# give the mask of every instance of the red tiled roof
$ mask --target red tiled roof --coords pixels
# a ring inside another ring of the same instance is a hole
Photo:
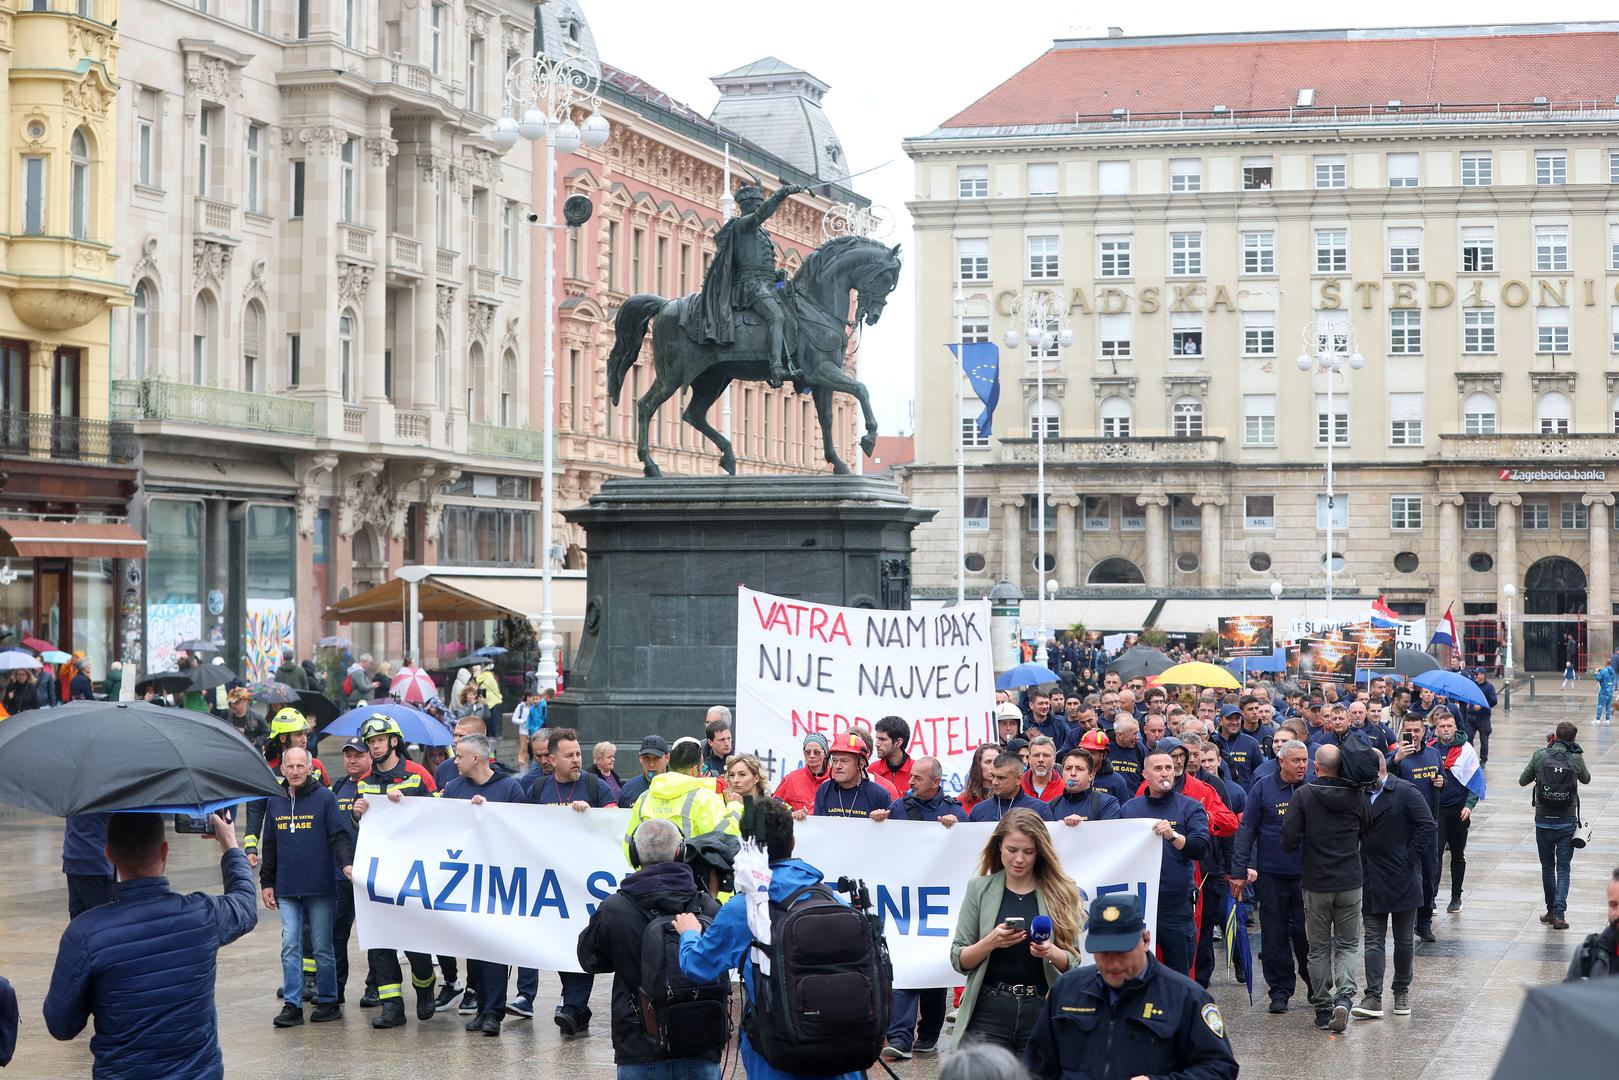
[[[1619,91],[1619,34],[1606,31],[1514,35],[1338,40],[1282,40],[1054,48],[940,126],[944,128],[1065,123],[1078,114],[1105,115],[1120,107],[1136,112],[1206,111],[1220,103],[1232,109],[1288,109],[1302,87],[1316,89],[1316,109],[1402,101],[1405,105],[1527,103],[1544,96],[1554,103],[1581,100],[1611,105]]]
[[[864,472],[869,475],[888,475],[894,467],[914,463],[916,455],[915,440],[914,435],[895,435],[885,436],[879,435],[873,454],[864,457]]]

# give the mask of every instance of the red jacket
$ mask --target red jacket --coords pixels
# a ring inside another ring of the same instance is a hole
[[[1201,803],[1208,813],[1211,836],[1218,837],[1234,836],[1241,822],[1224,803],[1212,787],[1192,775],[1184,775],[1183,793]],[[1147,783],[1143,780],[1135,793],[1139,796],[1147,791]]]
[[[785,775],[774,792],[774,797],[786,803],[794,810],[802,810],[807,813],[812,812],[815,793],[820,784],[826,780],[829,772],[823,772],[819,775],[811,773],[808,766],[803,766]]]
[[[909,791],[913,760],[909,755],[902,752],[902,764],[897,768],[890,765],[886,759],[879,758],[871,763],[868,770],[870,777],[880,784],[886,782],[895,789],[896,796]]]
[[[1033,771],[1025,772],[1022,781],[1022,787],[1025,793],[1033,797],[1049,803],[1054,801],[1065,792],[1065,783],[1063,777],[1054,770],[1042,791],[1035,791],[1032,786]]]

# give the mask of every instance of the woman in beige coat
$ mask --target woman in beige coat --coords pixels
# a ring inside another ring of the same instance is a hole
[[[950,952],[953,966],[967,976],[952,1045],[978,1041],[996,1043],[1021,1056],[1050,986],[1064,972],[1077,964],[1082,915],[1079,889],[1058,862],[1046,824],[1033,811],[1019,808],[1003,817],[980,855],[979,876],[968,882]],[[1036,915],[1049,916],[1053,932],[1048,942],[1030,941],[1029,931]],[[1008,925],[1007,919],[1022,919],[1021,924]]]

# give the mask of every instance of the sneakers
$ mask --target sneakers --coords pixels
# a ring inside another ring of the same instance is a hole
[[[286,1003],[282,1007],[279,1013],[273,1020],[273,1026],[280,1028],[303,1025],[305,1020],[302,1008],[297,1005]]]
[[[462,997],[457,1011],[461,1015],[476,1015],[480,1012],[477,993],[472,989],[467,989]]]
[[[316,1005],[309,1018],[311,1023],[319,1023],[335,1021],[342,1017],[342,1008],[338,1003],[330,1002]]]
[[[444,1011],[465,989],[465,985],[458,981],[450,981],[441,987],[435,999],[435,1010]],[[365,1002],[362,998],[362,1007]]]
[[[1384,1015],[1380,997],[1367,992],[1359,1003],[1351,1011],[1351,1015],[1357,1018],[1368,1019],[1380,1018]]]
[[[1289,1003],[1287,998],[1279,996],[1270,998],[1268,1013],[1278,1015],[1287,1013],[1289,1007]]]
[[[508,1015],[526,1019],[532,1019],[534,1012],[533,1000],[526,995],[519,995],[508,1002],[504,1011]]]
[[[1452,898],[1446,909],[1447,913],[1458,913],[1462,911],[1462,899],[1458,896]]]
[[[1570,926],[1561,914],[1553,917],[1549,927],[1555,930],[1567,930]]]
[[[1323,1008],[1316,1008],[1314,1022],[1317,1028],[1323,1030],[1328,1030],[1332,1017],[1332,1010]]]
[[[1411,1012],[1409,991],[1395,991],[1393,997],[1393,1013],[1397,1016],[1410,1016]]]
[[[958,1017],[958,1008],[952,1006],[947,1012],[945,1016],[945,1022],[949,1024],[955,1024]]]
[[[911,1059],[912,1052],[895,1043],[886,1043],[879,1054],[882,1060],[892,1062]]]
[[[1335,1033],[1341,1033],[1345,1031],[1348,1025],[1350,1011],[1346,1005],[1341,1002],[1334,1005],[1331,1011],[1327,1029]]]
[[[919,1038],[913,1048],[913,1052],[919,1055],[936,1053],[938,1049],[938,1038],[930,1040],[923,1038]]]

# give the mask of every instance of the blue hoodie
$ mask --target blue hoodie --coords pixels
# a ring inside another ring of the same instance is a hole
[[[747,924],[745,896],[736,895],[723,906],[706,933],[687,931],[680,937],[680,967],[689,980],[704,981],[716,979],[728,971],[740,967],[749,997],[753,995],[754,975],[752,964],[746,960],[753,938]],[[796,858],[771,864],[772,878],[768,889],[771,903],[781,903],[799,889],[821,883],[823,877],[820,871]],[[740,1034],[740,1053],[747,1080],[823,1080],[806,1074],[784,1072],[774,1067],[752,1048],[746,1032]],[[863,1073],[851,1071],[825,1080],[864,1080]]]

